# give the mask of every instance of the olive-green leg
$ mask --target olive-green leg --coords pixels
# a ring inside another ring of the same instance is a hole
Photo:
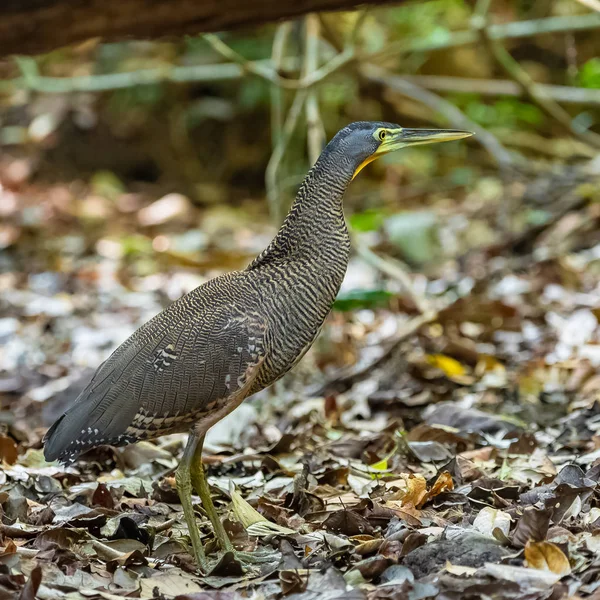
[[[212,524],[214,532],[222,552],[227,553],[232,553],[236,559],[244,568],[248,567],[252,564],[264,562],[265,559],[255,553],[249,552],[239,551],[234,548],[213,504],[207,479],[205,470],[202,461],[202,449],[204,441],[204,435],[199,440],[190,469],[192,483]]]
[[[204,438],[191,433],[188,440],[182,459],[175,475],[177,490],[183,508],[185,519],[187,524],[195,558],[199,566],[204,573],[208,573],[208,564],[204,550],[201,542],[199,530],[197,525],[192,503],[192,489],[191,468],[196,451],[199,445],[201,454],[202,443]]]
[[[202,461],[202,452],[205,435],[203,435],[198,440],[194,453],[190,469],[191,479],[193,486],[200,498],[203,506],[212,524],[215,535],[219,543],[221,549],[225,552],[234,552],[233,546],[220,519],[212,501],[211,495],[204,467]]]

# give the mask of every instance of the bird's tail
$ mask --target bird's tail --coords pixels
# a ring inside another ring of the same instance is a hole
[[[83,441],[89,419],[89,408],[80,403],[75,403],[72,407],[65,412],[50,428],[45,435],[43,440],[44,446],[44,457],[48,461],[58,460],[67,464],[75,460],[80,453],[87,449],[86,445]]]
[[[96,397],[90,397],[86,389],[75,402],[50,428],[44,438],[44,456],[47,461],[58,460],[65,464],[71,463],[82,453],[101,444],[120,445],[129,442],[125,433],[132,420],[137,408],[137,404],[125,401],[119,402],[109,395],[103,395]]]

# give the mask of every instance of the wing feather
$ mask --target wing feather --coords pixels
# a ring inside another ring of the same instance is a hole
[[[140,328],[104,362],[74,404],[49,431],[45,440],[45,455],[48,460],[60,459],[67,462],[82,452],[101,443],[118,444],[165,433],[165,429],[182,429],[197,415],[207,411],[243,387],[245,374],[264,358],[266,323],[256,314],[235,313],[231,306],[218,306],[190,317],[190,312],[173,310],[172,306]]]

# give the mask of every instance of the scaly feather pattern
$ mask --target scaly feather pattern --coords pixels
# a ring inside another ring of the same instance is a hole
[[[257,371],[248,387],[248,396],[271,384],[292,368],[312,344],[331,308],[343,280],[349,259],[350,241],[342,210],[342,199],[356,167],[355,161],[344,154],[343,141],[350,128],[345,128],[327,147],[300,187],[296,199],[278,233],[269,246],[244,270],[226,274],[209,281],[178,300],[139,329],[99,367],[91,382],[67,411],[49,430],[45,439],[45,455],[48,460],[72,461],[81,453],[100,444],[120,445],[188,429],[195,423],[225,406],[243,386],[254,365]]]

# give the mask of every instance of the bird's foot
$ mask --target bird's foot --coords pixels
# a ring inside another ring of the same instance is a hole
[[[235,558],[243,564],[250,565],[258,565],[270,563],[279,558],[278,553],[272,550],[261,549],[252,552],[240,551],[234,551]]]
[[[205,574],[209,573],[211,570],[211,565],[206,555],[203,551],[199,552],[194,549],[191,553],[194,557],[197,565],[202,573]]]
[[[239,551],[232,548],[218,553],[216,560],[204,565],[198,562],[201,570],[204,575],[235,576],[249,575],[251,576],[260,574],[261,566],[271,563],[276,565],[279,561],[280,555],[272,550],[260,550],[252,552]]]

